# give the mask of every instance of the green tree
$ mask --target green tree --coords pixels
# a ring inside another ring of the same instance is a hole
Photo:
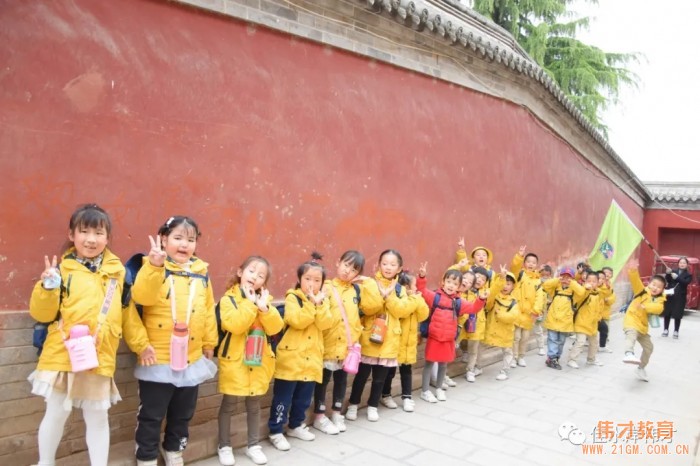
[[[569,7],[576,0],[473,0],[473,6],[476,11],[490,18],[497,24],[509,31],[534,60],[550,75],[589,121],[607,138],[607,128],[601,118],[602,111],[610,105],[618,103],[619,93],[623,86],[638,87],[639,77],[626,67],[632,62],[638,61],[639,55],[635,53],[610,53],[576,39],[577,32],[589,26],[589,17],[575,18]],[[596,5],[598,0],[585,0]]]

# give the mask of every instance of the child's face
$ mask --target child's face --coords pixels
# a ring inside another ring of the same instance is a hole
[[[409,295],[413,295],[418,293],[417,288],[417,281],[415,277],[414,277],[412,278],[411,278],[409,283],[407,287],[406,287],[408,296]]]
[[[359,272],[355,267],[353,263],[349,261],[346,261],[337,263],[337,270],[336,274],[338,278],[344,282],[349,283],[358,276]]]
[[[460,292],[466,292],[469,290],[474,286],[475,276],[471,274],[464,274],[462,279],[462,283],[459,289]]]
[[[475,283],[474,287],[478,290],[482,288],[485,284],[487,280],[487,277],[482,274],[479,273],[475,274]]]
[[[612,270],[606,269],[604,271],[605,277],[606,275],[607,280],[611,280],[613,275],[613,274]]]
[[[446,293],[450,295],[455,294],[459,290],[461,283],[460,278],[452,276],[448,276],[443,280],[442,284],[442,288]]]
[[[475,263],[479,266],[483,266],[487,265],[488,257],[488,255],[486,251],[482,249],[479,249],[474,252],[473,257]]]
[[[321,268],[317,267],[309,267],[304,274],[300,277],[300,283],[302,291],[307,294],[317,294],[320,290],[323,284],[323,272]]]
[[[511,293],[513,291],[515,283],[510,279],[506,279],[505,283],[502,289],[502,293],[507,295]]]
[[[598,276],[598,286],[604,286],[606,283],[606,277],[605,273],[599,273]]]
[[[552,274],[551,273],[550,271],[543,269],[541,270],[540,271],[540,275],[543,280],[546,280],[551,279]]]
[[[181,224],[173,229],[168,236],[163,235],[161,239],[163,247],[167,255],[175,262],[180,264],[184,264],[188,262],[195,252],[197,240],[195,229],[185,224]]]
[[[380,260],[379,265],[382,276],[386,279],[391,280],[395,278],[402,269],[402,267],[399,261],[398,257],[390,253],[386,253]]]
[[[524,260],[524,265],[526,270],[531,272],[536,270],[538,263],[537,259],[533,256],[529,256]]]
[[[100,255],[105,249],[108,243],[108,233],[104,226],[92,227],[82,226],[78,226],[75,230],[69,233],[69,239],[74,245],[79,258],[91,259]]]
[[[565,288],[569,286],[572,278],[571,276],[567,274],[564,274],[559,277],[561,285]]]
[[[268,275],[268,269],[265,263],[258,261],[252,261],[243,269],[238,269],[237,274],[240,279],[240,283],[242,287],[252,288],[256,292],[265,285]]]
[[[586,285],[592,290],[597,288],[598,284],[598,278],[597,274],[592,273],[592,274],[587,275],[585,282]]]
[[[648,286],[651,295],[654,296],[658,296],[662,294],[664,290],[664,283],[660,280],[656,279],[652,279]]]

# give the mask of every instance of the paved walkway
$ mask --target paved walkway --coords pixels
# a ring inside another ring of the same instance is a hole
[[[425,465],[433,466],[472,465],[506,466],[527,465],[693,465],[700,433],[700,312],[684,316],[680,339],[662,338],[659,329],[651,329],[655,349],[647,371],[650,381],[646,383],[636,379],[634,367],[622,363],[622,318],[611,322],[611,354],[600,354],[598,358],[606,364],[602,367],[583,366],[578,371],[567,367],[560,372],[545,367],[544,358],[531,351],[527,358],[528,367],[511,370],[510,380],[496,382],[497,366],[488,366],[474,384],[458,379],[458,387],[449,389],[447,402],[428,404],[417,398],[414,414],[380,407],[380,422],[368,423],[363,409],[357,422],[348,422],[348,431],[337,436],[328,436],[312,429],[318,436],[312,443],[290,438],[293,450],[279,453],[266,439],[262,445],[271,465],[360,465],[364,466]],[[594,430],[599,422],[606,422],[615,441],[596,444],[601,451],[588,450],[593,444]],[[253,465],[241,449],[235,451],[237,465]],[[190,464],[201,466],[219,465],[216,457]],[[628,440],[625,425],[631,421],[634,426],[632,434],[642,438]],[[583,447],[561,437],[560,431],[578,444],[585,438]],[[565,423],[579,428],[570,435],[571,427],[560,428]],[[640,422],[651,431],[639,430]],[[673,436],[670,442],[658,439]]]

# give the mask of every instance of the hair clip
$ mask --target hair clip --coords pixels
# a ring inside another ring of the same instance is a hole
[[[175,218],[174,217],[170,217],[166,222],[165,224],[167,228],[168,227],[169,227],[171,223],[172,223]]]

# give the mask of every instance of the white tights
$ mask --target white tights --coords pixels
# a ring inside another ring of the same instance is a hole
[[[59,393],[55,391],[46,399],[46,412],[38,430],[38,441],[40,461],[37,466],[56,466],[56,453],[62,437],[65,423],[72,412],[64,409],[63,404],[66,397],[65,393]],[[86,438],[91,466],[107,466],[109,450],[110,435],[107,410],[99,410],[83,409],[83,416],[86,426]]]

